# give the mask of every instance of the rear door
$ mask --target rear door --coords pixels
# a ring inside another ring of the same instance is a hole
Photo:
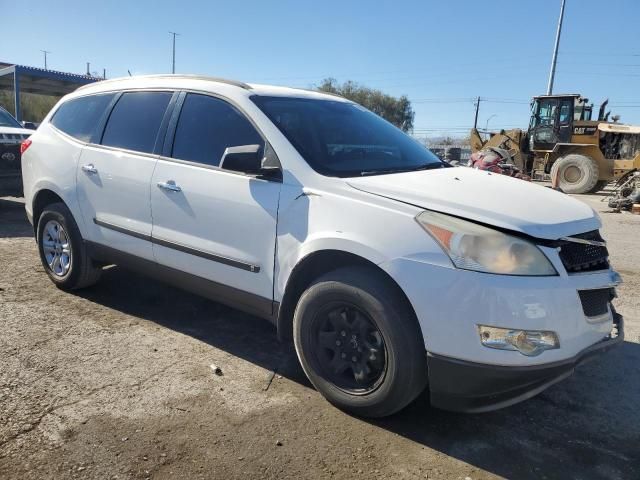
[[[188,93],[181,98],[181,111],[177,107],[171,122],[176,127],[168,132],[164,154],[158,161],[151,184],[151,198],[153,217],[153,245],[156,261],[163,265],[186,272],[217,285],[225,297],[233,296],[234,303],[243,303],[245,308],[260,314],[270,314],[273,292],[273,272],[275,251],[277,210],[281,183],[222,169],[218,166],[226,147],[260,144],[264,149],[265,141],[256,128],[242,112],[224,99],[204,94]]]
[[[99,139],[84,148],[80,158],[77,175],[77,191],[84,222],[88,231],[88,240],[140,257],[152,260],[151,233],[150,185],[151,177],[157,161],[157,152],[166,129],[173,92],[165,91],[134,91],[121,93],[115,100],[115,105],[105,120],[105,125]]]

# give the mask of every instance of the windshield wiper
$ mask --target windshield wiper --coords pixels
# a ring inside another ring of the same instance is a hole
[[[421,166],[406,168],[393,168],[389,169],[369,170],[361,171],[360,174],[362,176],[366,176],[382,174],[400,173],[407,172],[422,170],[426,170],[433,169],[442,168],[446,165],[439,163],[429,163]]]

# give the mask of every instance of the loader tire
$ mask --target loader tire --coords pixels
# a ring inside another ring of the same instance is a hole
[[[557,178],[557,186],[561,188],[564,193],[573,194],[581,194],[593,191],[598,183],[599,171],[597,162],[593,159],[587,156],[579,154],[570,154],[560,158],[553,163],[551,170],[551,178]]]

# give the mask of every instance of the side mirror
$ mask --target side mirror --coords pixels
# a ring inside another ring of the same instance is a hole
[[[281,167],[278,159],[270,145],[267,143],[265,149],[260,145],[248,145],[229,147],[226,148],[219,166],[223,169],[268,177],[274,179],[281,179]]]
[[[22,124],[25,129],[36,130],[37,128],[37,127],[34,122],[23,121]]]
[[[220,168],[228,170],[252,174],[257,174],[261,172],[262,166],[262,147],[259,145],[245,145],[241,146],[226,147],[220,163]]]

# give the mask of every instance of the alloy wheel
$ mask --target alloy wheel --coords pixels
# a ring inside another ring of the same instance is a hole
[[[70,271],[71,265],[71,245],[69,237],[63,226],[57,220],[50,220],[46,224],[42,233],[42,247],[45,260],[51,272],[58,277],[64,277]]]

